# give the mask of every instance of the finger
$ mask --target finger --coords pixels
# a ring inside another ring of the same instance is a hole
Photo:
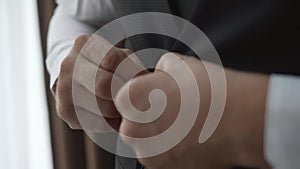
[[[57,106],[57,110],[59,117],[65,121],[72,129],[81,129],[81,123],[84,122],[84,124],[88,126],[83,126],[85,127],[91,131],[94,130],[98,132],[103,131],[110,131],[109,127],[105,126],[105,122],[104,124],[99,124],[97,123],[102,123],[104,118],[114,129],[118,129],[121,120],[120,118],[116,118],[118,115],[106,112],[107,116],[111,117],[115,117],[113,118],[105,118],[98,115],[83,108],[76,108],[76,112],[74,107],[76,107],[72,104],[72,98],[70,102],[66,104],[66,102],[60,102],[58,99]],[[111,108],[113,104],[108,104],[103,106],[101,103],[103,109],[105,109],[101,112],[104,112]],[[80,120],[79,122],[78,117],[79,115]],[[70,95],[65,95],[68,96]],[[60,99],[63,100],[65,99]]]
[[[98,133],[106,132],[110,132],[116,130],[118,130],[121,120],[121,118],[115,118],[111,119],[102,117],[95,114],[83,108],[77,107],[76,106],[75,110],[80,123],[80,125],[85,131],[92,132],[100,132]]]
[[[153,99],[158,102],[152,102],[149,105],[149,100],[151,100],[149,94],[151,91],[159,89],[165,93],[167,105],[163,110],[157,110],[161,113],[159,117],[153,121],[148,123],[141,123],[133,121],[128,119],[127,116],[132,114],[132,111],[128,104],[124,104],[124,100],[127,99],[124,95],[125,94],[123,86],[120,90],[116,98],[116,106],[120,112],[122,110],[122,115],[126,114],[122,121],[120,128],[121,137],[124,142],[132,147],[135,151],[138,156],[144,156],[147,152],[152,151],[146,147],[141,147],[142,144],[130,138],[147,138],[154,137],[161,134],[165,131],[172,125],[176,118],[178,114],[180,107],[180,94],[171,92],[170,88],[171,84],[176,84],[172,78],[163,72],[158,73],[154,73],[140,76],[132,80],[131,84],[127,83],[126,85],[130,84],[130,99],[135,107],[135,108],[140,109],[143,116],[147,116],[144,113],[156,114],[157,112],[156,107],[159,102],[164,102],[160,97]],[[148,165],[149,159],[141,159],[143,163]],[[152,143],[155,144],[160,144],[158,143]]]
[[[179,65],[183,63],[181,62],[184,61],[187,57],[177,53],[167,53],[163,55],[158,62],[156,66],[156,70],[165,70],[165,71],[167,70],[176,68],[178,64]]]
[[[140,59],[133,53],[131,53],[131,54],[120,62],[115,71],[114,74],[118,75],[121,78],[126,82],[135,77],[141,75],[149,73],[149,72]]]
[[[125,81],[116,74],[114,74],[106,70],[100,68],[99,70],[98,68],[97,74],[95,80],[95,94],[100,97],[106,100],[113,100],[112,97],[112,90],[119,90],[119,88],[125,84]]]
[[[174,121],[176,119],[180,104],[180,94],[177,86],[175,81],[167,74],[163,72],[153,73],[137,77],[130,82],[123,86],[119,91],[117,95],[115,100],[115,104],[119,112],[124,116],[121,126],[120,131],[124,133],[125,135],[133,137],[147,137],[154,136],[166,130]],[[140,123],[137,121],[130,120],[130,118],[134,112],[134,108],[140,110],[141,115],[143,118],[156,119],[147,123]],[[159,95],[154,94],[150,105],[149,98],[151,92],[158,89],[164,93],[166,97],[162,97]],[[128,99],[126,85],[129,85],[129,100],[134,107],[130,107],[132,106],[126,102]],[[166,106],[162,108],[160,107],[162,102],[166,103]],[[157,119],[152,117],[158,117]]]
[[[60,77],[57,82],[56,89],[56,96],[55,94],[56,100],[57,105],[58,103],[64,105],[73,105],[72,94],[72,82],[71,78],[65,77],[67,78],[61,77]]]
[[[76,115],[75,110],[73,105],[66,105],[62,104],[62,102],[57,101],[56,104],[57,115],[63,120],[71,127],[69,128],[76,129],[81,129],[81,127]]]
[[[134,53],[129,49],[123,48],[119,48],[128,56],[132,54]]]
[[[91,62],[96,65],[99,65],[100,62],[100,67],[108,71],[113,72],[121,61],[127,56],[123,51],[118,48],[115,47],[109,42],[100,36],[93,34],[89,39],[82,50],[81,49],[81,54],[85,57]]]
[[[102,115],[103,116],[106,118],[119,118],[121,117],[116,108],[113,102],[111,101],[109,101],[101,99],[97,99],[97,102]]]
[[[129,65],[125,67],[128,69],[129,68],[133,70],[137,69],[138,68],[144,68],[144,66],[137,56],[133,54],[131,50],[117,48],[115,47],[106,40],[98,35],[94,35],[89,38],[89,39],[82,50],[81,53],[85,58],[94,64],[98,66],[100,62],[100,67],[104,69],[113,73],[114,73],[116,69],[119,65],[128,55],[133,55],[130,57],[131,61],[125,64]]]
[[[82,129],[93,132],[100,132],[98,133],[105,132],[109,132],[114,130],[118,130],[122,119],[120,118],[106,118],[102,117],[84,109],[85,108],[76,107],[76,110],[73,105],[71,106],[61,106],[57,108],[59,117],[65,121],[69,126],[70,128],[75,129]]]
[[[76,59],[81,49],[84,45],[90,36],[91,35],[80,35],[75,41],[73,47],[71,51],[68,55],[62,62],[60,66],[60,70],[57,82],[56,89],[56,97],[61,104],[65,105],[73,105],[72,96],[72,79],[74,68],[76,61]]]
[[[73,78],[75,82],[80,84],[86,88],[89,91],[99,97],[106,100],[112,100],[111,91],[111,84],[113,76],[113,74],[112,73],[100,68],[86,59],[85,57],[79,57],[77,60],[76,69],[75,67]],[[114,87],[116,86],[120,86],[125,83],[124,82],[123,80],[116,75],[114,78],[114,82],[117,84],[121,84],[119,85],[114,85]]]
[[[77,55],[79,54],[81,50],[84,46],[91,36],[92,35],[86,34],[82,34],[84,35],[80,35],[79,38],[78,36],[74,42],[74,44],[72,48],[71,52],[77,53]]]
[[[113,46],[103,58],[100,64],[100,67],[104,69],[113,73],[121,62],[127,57],[126,53],[122,50],[118,48],[114,47]],[[130,53],[127,51],[126,51],[126,52]]]
[[[105,100],[98,97],[97,97],[81,85],[79,84],[74,84],[73,87],[74,93],[75,95],[73,99],[74,99],[74,104],[75,106],[83,108],[99,116],[102,116],[108,118],[119,118],[120,116],[112,101]]]

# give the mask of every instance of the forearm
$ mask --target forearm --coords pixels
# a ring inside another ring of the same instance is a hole
[[[263,74],[243,72],[227,70],[227,78],[228,90],[227,101],[225,109],[226,114],[224,116],[224,120],[228,122],[226,127],[231,134],[234,147],[236,148],[238,165],[250,166],[262,168],[268,168],[263,155],[265,115],[266,103],[268,90],[269,76]]]

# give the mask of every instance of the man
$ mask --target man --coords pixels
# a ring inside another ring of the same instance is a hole
[[[56,86],[56,95],[58,114],[73,128],[81,128],[75,112],[75,107],[86,108],[79,105],[74,104],[72,98],[72,77],[77,57],[90,36],[81,34],[91,34],[108,22],[120,16],[137,12],[153,11],[171,13],[187,19],[206,33],[218,51],[224,66],[227,80],[227,99],[223,116],[219,126],[212,137],[204,144],[196,144],[208,111],[211,94],[208,76],[201,61],[189,56],[195,56],[194,52],[181,44],[175,43],[170,39],[153,35],[147,35],[133,39],[131,45],[124,48],[113,48],[100,64],[96,78],[96,93],[91,93],[88,89],[83,87],[83,91],[90,94],[95,94],[101,110],[107,121],[115,128],[126,135],[136,137],[147,137],[159,134],[169,127],[177,115],[171,113],[179,102],[178,90],[171,77],[162,72],[146,73],[134,79],[131,84],[133,105],[145,110],[148,106],[147,97],[152,89],[159,88],[166,92],[168,103],[163,117],[151,124],[155,129],[121,118],[120,113],[130,113],[122,103],[125,91],[121,89],[118,93],[114,103],[110,90],[110,81],[116,68],[131,52],[128,48],[134,51],[155,46],[176,53],[163,55],[156,67],[166,71],[173,69],[179,70],[182,68],[174,66],[172,59],[174,55],[182,59],[191,69],[194,75],[201,74],[196,79],[202,99],[198,117],[193,128],[182,142],[171,150],[163,154],[149,158],[138,159],[148,168],[229,168],[233,166],[246,166],[260,168],[297,168],[299,164],[298,157],[300,152],[299,137],[297,130],[297,124],[300,117],[300,108],[298,103],[300,91],[300,78],[295,76],[273,74],[278,73],[300,75],[299,62],[299,48],[297,44],[299,34],[296,11],[297,2],[280,0],[276,1],[243,2],[231,1],[222,2],[216,1],[145,1],[112,1],[106,0],[84,1],[74,1],[60,0],[50,26],[47,63],[51,78],[51,87]],[[124,139],[139,154],[139,148]],[[217,65],[210,63],[212,69],[218,69]],[[138,38],[142,39],[142,43],[138,43]],[[83,82],[77,82],[79,87]],[[169,84],[167,89],[164,84]]]

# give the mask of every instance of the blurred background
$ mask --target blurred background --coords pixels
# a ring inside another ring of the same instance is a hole
[[[37,1],[33,0],[0,0],[0,78],[0,108],[0,169],[23,169],[23,168],[38,169],[42,168],[47,169],[53,169],[49,124],[48,112],[45,88],[45,84],[42,49],[41,45],[37,5]]]
[[[45,68],[47,32],[49,22],[55,8],[54,0],[0,0],[0,108],[0,169],[107,169],[114,168],[114,156],[95,145],[82,131],[73,131],[61,120],[56,116],[54,98],[49,88],[49,78]]]

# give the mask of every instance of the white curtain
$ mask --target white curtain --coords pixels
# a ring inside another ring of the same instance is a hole
[[[46,104],[46,98],[44,88],[43,65],[39,35],[38,24],[37,7],[36,0],[0,0],[0,169],[53,169],[52,161],[48,115]]]

